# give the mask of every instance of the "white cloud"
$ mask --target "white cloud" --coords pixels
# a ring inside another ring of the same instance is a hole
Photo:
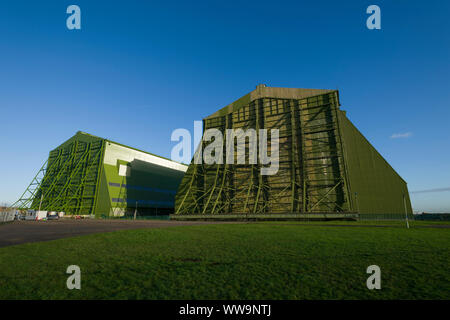
[[[441,188],[429,189],[416,191],[412,191],[409,193],[424,193],[437,192],[450,191],[450,187],[446,187],[448,188]]]
[[[395,133],[390,136],[391,139],[406,138],[408,138],[412,136],[412,132],[408,132],[404,133]]]

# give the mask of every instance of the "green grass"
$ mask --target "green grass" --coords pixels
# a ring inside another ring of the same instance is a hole
[[[343,220],[327,221],[314,220],[312,221],[291,221],[289,220],[285,221],[279,220],[281,221],[261,221],[257,223],[280,224],[289,224],[312,225],[332,225],[371,226],[390,226],[395,227],[406,228],[406,224],[405,220],[370,220],[348,221]],[[441,226],[450,226],[450,221],[427,221],[409,220],[409,227],[418,227]]]
[[[280,222],[264,223],[211,225],[123,231],[0,248],[0,299],[450,299],[450,229],[427,228],[371,227],[327,227]],[[382,290],[368,290],[366,286],[366,268],[373,263],[381,267]],[[73,264],[81,267],[82,290],[67,290],[66,285],[66,267]]]

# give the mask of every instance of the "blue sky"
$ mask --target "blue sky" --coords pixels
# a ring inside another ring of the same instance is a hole
[[[339,89],[342,106],[350,119],[407,182],[410,191],[415,191],[450,187],[450,43],[449,1],[195,1],[172,2],[162,1],[42,1],[1,1],[0,8],[0,108],[2,122],[0,140],[0,202],[12,202],[17,199],[48,156],[48,152],[80,130],[168,157],[175,143],[170,141],[171,132],[177,128],[193,129],[193,121],[201,119],[252,90],[261,82],[269,86]],[[412,193],[413,208],[420,211],[450,211],[450,191]],[[71,3],[81,7],[81,30],[67,30],[66,25],[66,9]],[[374,3],[381,8],[381,30],[368,30],[366,8]]]

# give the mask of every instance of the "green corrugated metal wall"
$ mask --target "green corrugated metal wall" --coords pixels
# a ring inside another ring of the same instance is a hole
[[[352,201],[357,212],[364,214],[405,214],[405,205],[408,214],[412,214],[412,210],[406,183],[368,141],[350,121],[346,116],[344,112],[340,111],[339,116],[346,157],[347,167]],[[403,198],[405,195],[405,202]]]

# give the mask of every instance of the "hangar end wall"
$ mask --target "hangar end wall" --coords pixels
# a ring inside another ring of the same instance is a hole
[[[346,116],[345,112],[339,111],[339,117],[344,146],[348,175],[351,200],[356,211],[362,214],[405,214],[405,212],[412,215],[412,208],[406,183],[380,154],[360,132]]]

